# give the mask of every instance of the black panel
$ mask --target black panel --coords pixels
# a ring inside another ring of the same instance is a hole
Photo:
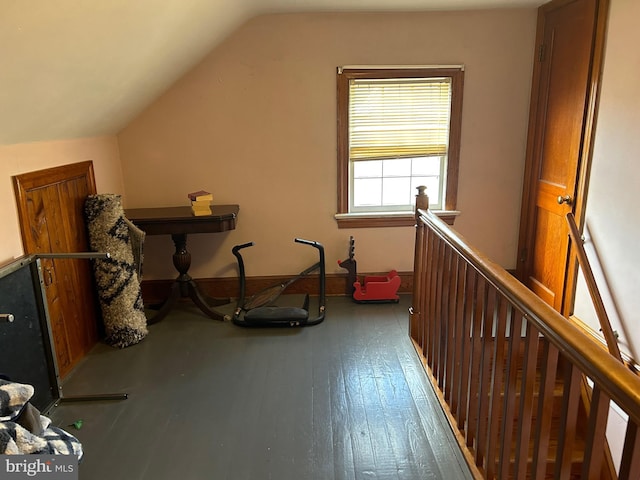
[[[60,396],[56,377],[47,321],[37,269],[37,263],[34,256],[22,258],[0,269],[0,314],[11,314],[15,317],[12,323],[4,319],[0,320],[0,373],[9,377],[12,381],[34,385],[35,391],[31,403],[42,412],[46,412]]]

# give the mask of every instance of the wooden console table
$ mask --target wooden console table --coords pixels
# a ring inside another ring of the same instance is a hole
[[[213,319],[221,320],[225,317],[215,310],[200,292],[195,282],[188,273],[191,263],[191,255],[187,248],[187,235],[195,233],[216,233],[235,229],[237,216],[239,209],[239,205],[212,205],[212,214],[204,216],[193,216],[190,206],[148,208],[126,209],[125,216],[148,235],[170,234],[176,248],[173,257],[173,263],[179,274],[172,285],[170,295],[153,318],[149,319],[149,324],[156,323],[163,319],[180,297],[190,297],[195,304],[206,314]]]

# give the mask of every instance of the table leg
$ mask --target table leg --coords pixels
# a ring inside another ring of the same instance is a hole
[[[171,290],[169,295],[156,314],[147,320],[147,324],[150,325],[160,322],[169,312],[179,297],[180,299],[180,284],[175,280],[171,287]]]
[[[189,296],[187,286],[188,282],[192,280],[188,273],[191,263],[191,255],[187,248],[187,234],[172,234],[171,236],[175,246],[175,251],[173,255],[173,262],[174,266],[179,273],[179,275],[176,280],[180,285],[181,295],[185,297]]]
[[[209,302],[205,300],[203,296],[197,287],[196,283],[192,279],[188,284],[189,288],[189,292],[190,296],[193,301],[200,309],[202,311],[211,318],[217,320],[221,320],[221,321],[225,319],[225,315],[211,308]]]
[[[202,311],[212,319],[221,320],[225,320],[225,315],[211,308],[211,304],[206,300],[204,296],[199,290],[195,282],[188,273],[191,263],[191,255],[187,248],[187,238],[186,234],[171,234],[175,247],[175,252],[173,255],[173,263],[179,274],[172,286],[171,291],[169,296],[156,315],[149,319],[148,323],[153,324],[162,320],[167,314],[173,306],[177,299],[181,297],[185,298],[189,297]],[[221,304],[228,303],[228,301],[219,303]]]

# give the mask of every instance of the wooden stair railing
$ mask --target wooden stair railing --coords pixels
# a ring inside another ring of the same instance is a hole
[[[640,479],[640,381],[638,377],[503,269],[472,247],[459,235],[427,209],[428,201],[422,189],[417,197],[413,300],[410,312],[410,335],[475,477],[492,479],[565,478],[601,479],[609,477],[606,442],[608,418],[611,400],[629,416],[626,430],[615,433],[625,439],[617,470],[617,479]],[[588,413],[581,401],[585,377],[590,379]]]

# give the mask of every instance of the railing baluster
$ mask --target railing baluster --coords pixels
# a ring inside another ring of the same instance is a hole
[[[430,240],[432,243],[431,248],[432,254],[429,265],[430,283],[428,307],[428,317],[429,341],[427,344],[427,362],[434,375],[434,352],[437,341],[437,328],[438,318],[437,314],[438,274],[438,267],[440,260],[440,250],[441,240],[434,234]]]
[[[455,373],[454,364],[454,357],[456,337],[456,301],[458,293],[458,258],[452,251],[450,267],[449,283],[447,315],[447,330],[445,354],[445,375],[444,390],[445,398],[450,405],[452,397],[452,387],[454,382],[453,378]]]
[[[423,275],[425,278],[424,283],[425,287],[422,297],[421,302],[423,342],[422,348],[423,356],[430,367],[430,344],[432,340],[432,328],[435,321],[433,316],[432,307],[432,292],[435,288],[435,283],[433,278],[435,271],[433,260],[435,257],[434,245],[435,233],[428,229],[425,233],[425,238],[427,251],[423,259]]]
[[[499,305],[496,318],[495,347],[495,360],[493,363],[493,370],[490,389],[491,393],[491,402],[488,417],[489,425],[487,437],[486,470],[488,478],[493,478],[496,472],[497,460],[497,452],[499,438],[501,433],[500,422],[504,420],[501,401],[505,386],[504,383],[506,339],[506,332],[509,312],[509,308],[505,300],[500,297],[498,299]]]
[[[477,429],[478,425],[479,391],[480,372],[482,351],[482,331],[483,311],[486,283],[482,277],[478,277],[472,324],[471,350],[470,381],[468,397],[467,432],[467,446],[473,447],[476,440]]]
[[[458,411],[461,378],[463,374],[464,367],[465,339],[468,336],[465,330],[465,306],[464,302],[466,297],[466,264],[462,260],[458,261],[456,276],[457,280],[455,312],[454,345],[452,352],[451,392],[451,409],[454,416],[457,416]]]
[[[443,294],[444,288],[443,283],[446,258],[446,244],[442,239],[438,239],[438,250],[435,297],[434,300],[435,306],[434,321],[433,354],[433,373],[440,388],[442,387],[440,380],[442,335],[443,330],[445,327],[443,320]]]
[[[535,379],[536,375],[539,344],[539,336],[537,331],[529,321],[526,325],[525,348],[523,370],[521,376],[521,394],[518,416],[519,420],[517,435],[516,453],[514,466],[515,470],[513,473],[516,479],[525,478],[528,469],[529,453],[529,447],[531,443],[531,436],[533,412],[535,382],[526,380],[531,378]]]
[[[422,340],[420,353],[425,364],[428,364],[428,344],[430,340],[429,330],[429,326],[432,321],[429,310],[429,305],[431,288],[430,276],[431,272],[430,265],[433,258],[432,243],[432,238],[434,234],[430,229],[425,229],[423,240],[425,247],[425,252],[422,258],[421,267],[421,271],[423,290],[419,293],[420,297],[419,300],[421,319],[422,324],[421,328]]]
[[[477,273],[473,268],[468,268],[467,272],[464,308],[463,337],[463,356],[460,383],[459,406],[459,412],[457,420],[460,429],[464,429],[466,423],[468,418],[467,411],[469,405],[470,391],[470,376],[472,356],[472,340],[473,318],[475,299],[477,292]]]
[[[495,346],[494,331],[496,311],[496,289],[492,286],[488,285],[484,311],[483,312],[483,323],[482,342],[479,397],[478,419],[478,428],[476,454],[476,464],[479,466],[485,466],[486,460],[487,436],[487,431],[489,408],[491,397],[491,375],[495,358],[494,350]]]
[[[504,398],[502,432],[501,436],[502,440],[500,447],[499,470],[498,478],[506,479],[509,475],[509,469],[511,465],[515,413],[516,409],[518,373],[522,370],[522,365],[520,360],[522,356],[521,347],[523,320],[521,312],[515,311],[512,315],[512,320],[510,325],[509,348],[507,364],[507,379]]]
[[[605,449],[597,447],[606,443],[606,428],[610,405],[610,398],[596,385],[593,389],[591,395],[589,421],[585,441],[585,448],[582,474],[582,478],[589,480],[596,480],[601,478],[602,467],[605,456]]]
[[[426,229],[423,223],[417,220],[416,229],[416,239],[414,253],[414,278],[413,283],[412,306],[410,310],[410,321],[409,332],[410,336],[422,351],[424,338],[423,329],[424,324],[423,320],[422,299],[421,293],[424,288],[424,268],[423,261],[426,254],[425,233]]]
[[[558,349],[546,340],[542,342],[543,354],[541,361],[541,372],[540,387],[537,408],[536,428],[534,448],[533,463],[535,473],[531,478],[544,478],[546,474],[547,462],[547,456],[549,449],[551,433],[551,423],[553,418],[554,398],[558,361]]]
[[[452,258],[453,254],[452,250],[448,245],[444,244],[444,259],[442,267],[442,289],[439,297],[441,306],[440,315],[440,321],[437,323],[441,326],[439,337],[438,360],[438,383],[441,391],[446,393],[446,388],[445,384],[447,373],[447,358],[448,340],[450,336],[451,323],[450,322],[449,298],[451,294],[452,286],[452,278],[451,274],[452,266]]]
[[[422,349],[424,358],[427,359],[427,351],[430,339],[429,325],[432,323],[429,310],[430,306],[430,294],[433,287],[431,280],[433,252],[433,241],[434,233],[428,230],[425,232],[426,252],[422,260],[423,265],[424,289],[421,300],[422,334]]]
[[[630,421],[627,427],[619,475],[619,480],[634,480],[640,478],[640,430],[637,424],[631,421]]]
[[[424,352],[425,331],[424,330],[426,320],[425,313],[425,298],[422,292],[425,291],[426,267],[429,256],[427,245],[427,237],[431,232],[420,219],[420,214],[418,209],[428,209],[429,201],[426,191],[426,187],[420,186],[418,193],[415,198],[416,240],[414,250],[414,276],[412,302],[412,307],[410,310],[410,335],[419,348],[419,351]]]
[[[558,447],[555,466],[555,478],[566,479],[570,477],[573,457],[572,456],[576,434],[577,422],[581,390],[582,376],[581,372],[570,363],[561,358],[561,363],[563,371],[563,397],[558,436]]]

